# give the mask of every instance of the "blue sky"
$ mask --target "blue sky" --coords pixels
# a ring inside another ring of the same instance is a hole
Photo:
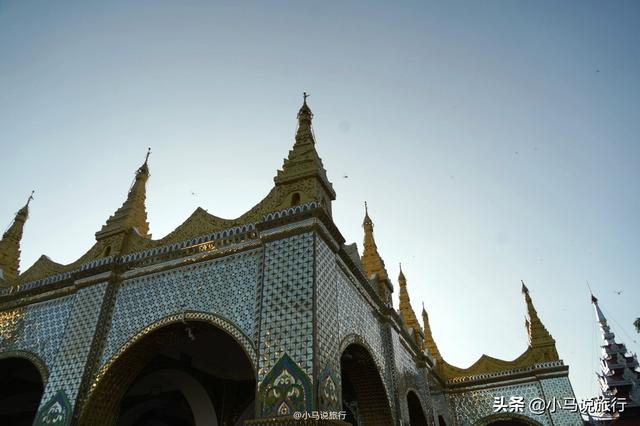
[[[637,2],[402,2],[207,2],[203,1],[65,2],[0,1],[0,195],[0,222],[7,226],[32,189],[37,190],[22,247],[23,271],[43,253],[63,264],[77,259],[94,243],[93,235],[123,201],[135,170],[143,160],[147,146],[153,147],[147,209],[154,238],[165,236],[200,206],[221,217],[237,217],[265,196],[292,143],[302,90],[309,92],[318,149],[337,192],[333,218],[348,241],[362,242],[363,201],[368,200],[379,248],[393,277],[401,260],[416,312],[424,300],[439,347],[448,361],[465,368],[483,353],[508,360],[516,357],[527,347],[520,279],[526,280],[540,316],[556,340],[560,355],[570,366],[570,376],[578,398],[596,394],[597,345],[600,340],[585,284],[589,280],[618,336],[634,351],[640,350],[631,324],[639,314],[639,174],[640,8]]]

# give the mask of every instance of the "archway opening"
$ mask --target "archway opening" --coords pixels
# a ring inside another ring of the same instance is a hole
[[[387,425],[394,424],[389,404],[381,377],[376,365],[367,349],[357,344],[351,344],[343,352],[341,358],[341,373],[343,409],[347,414],[345,421],[354,425]]]
[[[207,323],[190,321],[171,324],[151,332],[126,350],[108,369],[91,394],[78,423],[84,425],[153,426],[193,426],[240,425],[254,416],[255,382],[255,373],[251,362],[241,346],[227,333]]]
[[[43,379],[37,367],[30,361],[25,358],[8,358],[0,360],[0,424],[4,425],[27,426],[31,426],[34,422],[44,389]]]
[[[409,414],[410,426],[428,426],[428,424],[423,411],[422,406],[418,397],[413,391],[409,391],[407,395],[407,401]]]

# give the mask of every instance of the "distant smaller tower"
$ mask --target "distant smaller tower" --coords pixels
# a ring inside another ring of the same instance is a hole
[[[604,340],[604,346],[602,344],[601,373],[597,373],[599,384],[604,398],[610,398],[625,399],[627,403],[622,412],[613,414],[621,419],[633,419],[633,422],[628,424],[640,424],[640,371],[637,356],[628,352],[624,343],[617,343],[604,315],[598,304],[598,299],[592,294],[591,299]],[[617,422],[614,424],[627,424]]]

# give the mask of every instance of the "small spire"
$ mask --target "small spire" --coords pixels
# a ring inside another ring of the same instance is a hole
[[[432,332],[430,326],[428,315],[423,302],[422,305],[422,315],[424,331],[424,346],[433,357],[437,360],[442,360],[442,355],[441,355],[433,337]]]
[[[368,277],[375,275],[380,280],[385,280],[389,278],[383,261],[378,251],[374,236],[373,227],[373,223],[368,214],[368,207],[365,201],[365,217],[363,222],[364,232],[364,240],[363,244],[364,248],[361,260],[365,271]]]
[[[525,284],[526,283],[522,280],[521,279],[522,289],[522,293],[524,294],[528,294],[529,291]]]
[[[19,274],[20,252],[20,245],[25,224],[28,218],[29,212],[29,204],[33,199],[34,191],[32,191],[25,205],[18,210],[12,223],[4,233],[0,242],[0,282],[8,283],[17,279]]]
[[[364,232],[364,249],[361,258],[362,266],[367,278],[376,280],[377,284],[377,293],[385,304],[389,306],[392,304],[391,297],[393,290],[393,286],[388,276],[384,262],[379,253],[377,247],[374,237],[373,224],[368,214],[368,207],[365,201],[365,218],[363,222]]]
[[[399,283],[400,288],[399,297],[399,308],[401,316],[404,322],[408,327],[413,329],[416,334],[421,331],[421,328],[414,311],[411,305],[410,300],[409,294],[407,288],[407,282],[405,277],[400,266]]]

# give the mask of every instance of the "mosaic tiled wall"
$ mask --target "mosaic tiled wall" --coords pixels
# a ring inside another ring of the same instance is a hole
[[[60,347],[51,370],[49,380],[45,389],[41,405],[46,404],[53,395],[60,391],[64,391],[71,404],[74,404],[91,345],[96,329],[98,319],[107,283],[103,283],[79,290],[74,297],[72,309]]]
[[[339,329],[338,306],[339,302],[337,288],[338,281],[336,257],[333,252],[321,238],[316,238],[316,269],[317,319],[317,368],[320,382],[318,399],[321,410],[334,411],[341,411],[341,400],[340,391],[341,385],[340,376]],[[332,397],[330,390],[335,385],[335,392]],[[328,382],[333,380],[333,384]]]
[[[68,296],[61,298],[34,304],[26,307],[0,313],[2,317],[0,324],[0,354],[15,351],[25,351],[33,354],[45,363],[50,372],[64,334],[71,307],[75,296]]]
[[[396,379],[398,390],[398,394],[400,397],[400,407],[402,419],[409,420],[408,406],[406,396],[409,390],[414,390],[421,401],[425,417],[428,419],[432,417],[432,413],[431,400],[425,376],[423,370],[418,368],[410,354],[400,343],[398,334],[394,332],[393,339],[395,343],[394,348],[395,357]]]
[[[314,234],[305,233],[267,243],[264,249],[264,267],[261,306],[260,340],[259,345],[260,354],[258,376],[258,386],[264,388],[271,385],[264,382],[266,378],[275,381],[289,380],[289,376],[295,373],[302,388],[311,387],[313,383],[313,338]],[[265,407],[266,401],[258,401],[262,406],[263,415],[277,411],[279,407]],[[304,404],[310,409],[313,395],[308,394],[309,390],[304,390]],[[281,368],[283,376],[270,374],[276,365]],[[277,415],[285,415],[286,411],[279,410]],[[286,363],[280,362],[286,354]]]
[[[112,325],[107,337],[100,364],[104,365],[114,353],[132,337],[145,327],[168,316],[180,314],[186,311],[195,311],[215,314],[235,324],[249,339],[254,335],[256,290],[259,279],[261,253],[259,249],[233,255],[223,258],[195,264],[124,281],[118,292],[113,313]]]
[[[337,286],[339,337],[339,341],[343,342],[347,336],[356,335],[362,338],[368,345],[372,351],[371,355],[382,374],[382,379],[386,389],[388,397],[393,394],[391,384],[388,375],[384,373],[387,369],[381,329],[379,321],[373,314],[373,309],[367,300],[358,291],[342,269],[338,267],[338,282]]]
[[[444,394],[439,391],[434,392],[435,386],[430,386],[431,391],[430,394],[430,401],[432,406],[433,412],[433,419],[436,425],[438,425],[438,417],[441,416],[448,426],[454,424],[451,419],[449,405],[448,400]]]
[[[486,389],[472,390],[461,393],[450,394],[450,399],[456,420],[456,425],[461,426],[470,426],[481,419],[494,414],[494,398],[504,397],[504,401],[509,401],[511,397],[523,397],[525,402],[541,396],[539,382],[532,382]],[[546,426],[550,426],[551,424],[546,414],[539,415],[531,413],[527,404],[525,403],[522,412],[517,413],[529,417]],[[566,426],[572,426],[571,423]]]
[[[540,381],[545,397],[546,402],[554,400],[561,402],[565,398],[576,398],[568,378],[566,377],[556,377],[558,378],[545,379]],[[550,414],[555,425],[581,425],[581,418],[579,414],[563,409],[558,409],[551,413]]]

